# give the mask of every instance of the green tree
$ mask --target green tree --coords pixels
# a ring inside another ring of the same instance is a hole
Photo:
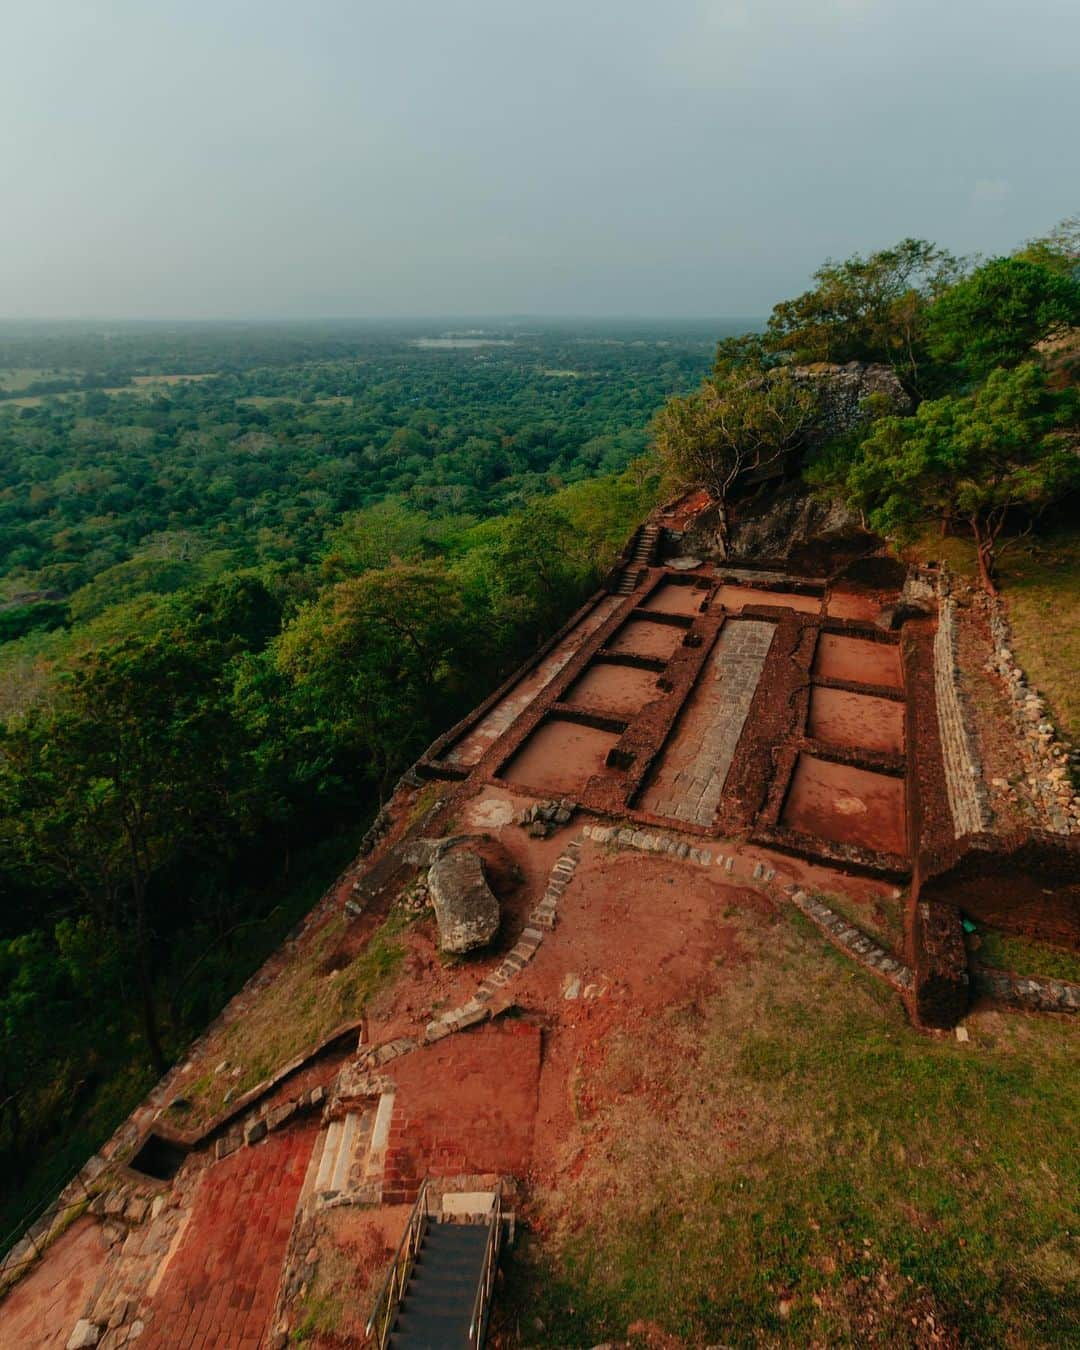
[[[653,424],[655,446],[669,474],[680,483],[704,485],[718,506],[717,546],[724,557],[730,542],[729,502],[732,491],[742,478],[778,462],[786,450],[796,445],[814,417],[815,395],[786,369],[766,370],[740,368],[723,378],[706,379],[696,393],[670,398],[656,415]]]
[[[247,793],[242,750],[219,687],[217,666],[203,647],[166,634],[145,643],[129,642],[92,653],[76,670],[57,709],[35,712],[5,732],[0,740],[0,848],[66,898],[73,912],[90,915],[133,955],[148,1051],[157,1070],[165,1067],[153,986],[154,884],[188,852],[225,848],[230,829],[242,828]]]
[[[956,365],[968,379],[983,379],[996,367],[1013,366],[1026,359],[1039,342],[1057,335],[1080,322],[1080,282],[1037,263],[1018,258],[998,258],[984,264],[943,294],[930,311],[929,345],[935,358]]]
[[[306,726],[329,745],[357,760],[385,801],[400,771],[423,750],[454,700],[462,670],[469,668],[474,640],[460,590],[444,569],[433,565],[402,565],[369,572],[331,587],[315,601],[301,609],[274,645],[275,663],[291,682],[297,709]]]
[[[954,282],[962,268],[962,261],[930,242],[908,238],[892,248],[838,262],[828,261],[813,274],[817,285],[795,298],[775,306],[768,322],[765,345],[773,352],[786,353],[797,363],[865,361],[889,363],[912,394],[919,394],[925,358],[928,314],[932,301]]]
[[[1032,362],[1011,370],[997,369],[974,395],[923,402],[914,417],[882,419],[864,441],[846,476],[846,494],[866,512],[875,530],[904,537],[931,518],[947,516],[965,520],[975,542],[981,581],[993,593],[996,567],[1002,548],[1002,535],[1011,514],[1021,509],[1032,516],[1080,482],[1077,436],[1078,397],[1075,390],[1057,394],[1047,388],[1045,372]]]
[[[1080,212],[1063,220],[1046,235],[1029,241],[1013,253],[1014,257],[1043,266],[1061,275],[1075,279],[1080,268]]]

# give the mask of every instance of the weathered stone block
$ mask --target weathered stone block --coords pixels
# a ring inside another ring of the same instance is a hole
[[[267,1135],[267,1123],[265,1119],[260,1118],[249,1122],[245,1125],[243,1133],[245,1143],[250,1146],[258,1142]]]
[[[67,1343],[67,1350],[84,1350],[88,1347],[93,1347],[97,1345],[101,1337],[101,1327],[85,1318],[78,1321]]]
[[[452,953],[463,953],[485,945],[493,938],[499,927],[500,915],[499,904],[487,883],[479,856],[466,847],[458,847],[437,859],[428,872],[429,892],[438,923],[441,949]]]

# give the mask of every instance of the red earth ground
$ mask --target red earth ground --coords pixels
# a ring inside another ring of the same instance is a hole
[[[18,1347],[64,1347],[105,1264],[108,1250],[99,1223],[88,1216],[78,1220],[49,1247],[48,1257],[23,1277],[3,1302],[0,1345],[14,1350]]]
[[[609,650],[662,660],[668,660],[683,640],[685,630],[677,625],[643,619],[632,619],[621,627],[609,645]]]
[[[725,584],[720,587],[713,603],[714,607],[720,606],[731,612],[740,612],[747,605],[765,605],[778,606],[812,614],[820,614],[823,599],[817,596],[767,590],[756,588]]]
[[[783,824],[801,832],[832,841],[899,855],[906,852],[904,780],[803,754],[799,756],[782,815]]]
[[[589,667],[568,693],[565,701],[606,712],[616,716],[630,717],[636,714],[649,702],[663,696],[663,692],[657,687],[658,674],[654,671],[615,663],[599,662]]]
[[[899,650],[896,645],[838,634],[823,633],[819,640],[814,663],[813,673],[817,678],[841,680],[895,688],[900,688],[902,684]]]
[[[607,754],[619,738],[618,732],[604,730],[561,719],[553,719],[540,725],[529,737],[501,774],[506,781],[525,785],[540,792],[557,795],[572,794],[581,788],[590,777],[603,771]]]
[[[815,687],[811,692],[808,732],[811,737],[838,745],[900,754],[904,747],[904,705],[898,701],[825,687]]]
[[[708,592],[690,585],[667,582],[657,588],[649,597],[642,607],[647,610],[685,615],[694,615],[700,612]]]

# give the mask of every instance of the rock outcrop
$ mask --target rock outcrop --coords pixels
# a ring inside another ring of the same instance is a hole
[[[439,944],[442,951],[459,954],[484,946],[495,936],[500,922],[500,910],[498,901],[488,885],[480,857],[471,848],[459,845],[438,856],[429,869],[428,878],[429,897],[434,908],[439,930]]]

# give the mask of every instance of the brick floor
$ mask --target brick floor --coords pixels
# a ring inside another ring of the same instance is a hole
[[[434,1177],[492,1173],[520,1175],[529,1170],[538,1097],[541,1033],[534,1025],[511,1022],[449,1037],[429,1048],[401,1059],[392,1072],[397,1085],[384,1171],[384,1202],[403,1203],[413,1200],[425,1173]]]
[[[196,1194],[194,1212],[150,1306],[147,1330],[139,1345],[149,1350],[255,1350],[261,1342],[271,1316],[297,1201],[318,1128],[315,1123],[274,1134],[255,1148],[242,1148],[209,1170]]]

